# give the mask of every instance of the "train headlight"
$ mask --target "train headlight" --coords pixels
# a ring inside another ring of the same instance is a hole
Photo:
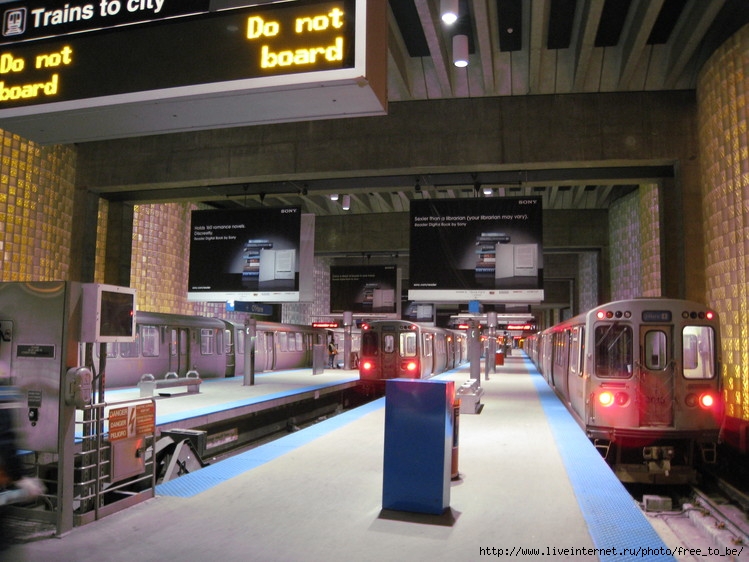
[[[716,401],[715,397],[712,393],[706,392],[698,396],[692,393],[688,394],[685,398],[685,402],[688,407],[694,407],[698,405],[703,409],[708,410],[712,409],[716,405]]]
[[[715,404],[715,399],[713,395],[708,393],[705,393],[699,396],[699,405],[704,409],[711,409]]]
[[[608,391],[604,391],[599,394],[598,400],[602,407],[607,407],[611,406],[614,402],[614,394]]]

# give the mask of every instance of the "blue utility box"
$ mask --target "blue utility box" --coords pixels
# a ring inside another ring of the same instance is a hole
[[[385,431],[382,509],[441,515],[449,507],[453,438],[453,417],[454,381],[391,379],[386,384]]]

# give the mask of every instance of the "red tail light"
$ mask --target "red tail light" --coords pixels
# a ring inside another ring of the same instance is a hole
[[[409,372],[409,373],[413,373],[417,371],[418,365],[415,361],[410,361],[405,364],[405,370]]]
[[[362,370],[367,371],[372,370],[374,366],[372,362],[368,361],[363,361],[360,366]]]

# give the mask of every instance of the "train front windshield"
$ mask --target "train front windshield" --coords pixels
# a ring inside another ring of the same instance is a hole
[[[595,340],[596,374],[600,377],[606,377],[625,378],[631,376],[633,361],[633,333],[630,326],[621,324],[611,324],[609,325],[597,325],[595,331]]]
[[[712,379],[715,374],[715,332],[713,328],[709,326],[685,326],[682,334],[683,352],[683,374],[686,379]]]

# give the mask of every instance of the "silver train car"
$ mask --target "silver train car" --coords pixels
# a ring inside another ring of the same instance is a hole
[[[395,378],[428,378],[459,366],[467,361],[467,335],[462,332],[423,325],[413,322],[401,320],[377,320],[361,326],[361,345],[359,361],[359,380],[378,381]]]
[[[159,380],[171,372],[183,377],[190,371],[196,371],[202,379],[241,376],[244,371],[244,358],[247,347],[245,324],[216,318],[165,314],[139,311],[136,315],[136,337],[133,343],[106,343],[105,388],[131,387],[137,385],[142,375],[151,374]],[[256,324],[255,355],[255,372],[312,367],[314,344],[325,344],[325,331],[306,326],[260,321]],[[98,346],[94,346],[95,365],[99,365]]]
[[[525,340],[525,351],[623,483],[680,484],[695,482],[697,462],[712,463],[715,459],[723,415],[720,367],[720,330],[717,314],[700,304],[682,300],[654,298],[625,300],[602,305],[541,332]]]

